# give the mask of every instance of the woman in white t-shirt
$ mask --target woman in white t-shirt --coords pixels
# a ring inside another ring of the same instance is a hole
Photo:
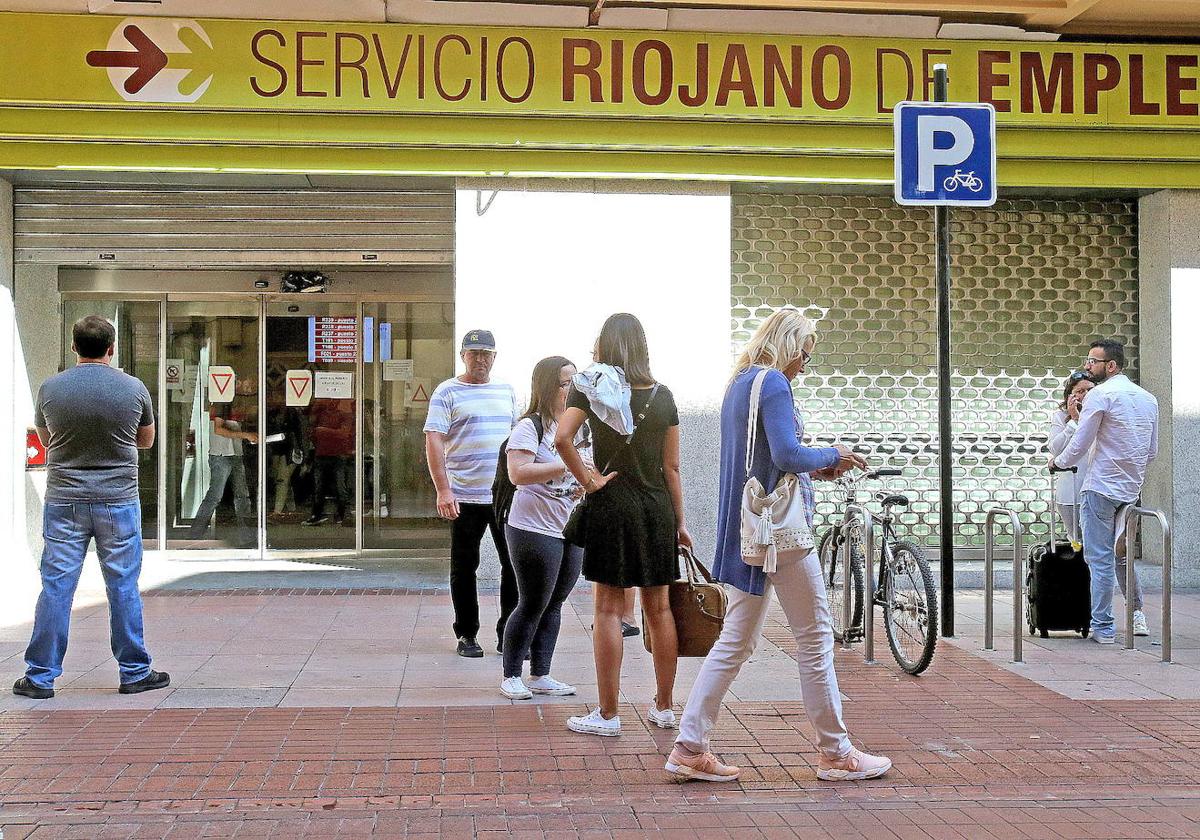
[[[1064,385],[1062,401],[1051,417],[1051,429],[1049,447],[1052,456],[1057,456],[1065,449],[1075,433],[1083,403],[1087,392],[1096,385],[1089,374],[1083,371],[1076,371],[1069,376]],[[1080,544],[1079,515],[1079,491],[1087,476],[1088,458],[1080,462],[1076,473],[1063,473],[1058,475],[1055,488],[1055,501],[1057,510],[1071,542],[1076,545]]]
[[[553,356],[540,360],[533,370],[530,407],[514,427],[507,445],[507,469],[516,490],[504,531],[518,587],[519,601],[506,623],[503,639],[503,679],[500,693],[511,699],[528,699],[534,694],[561,696],[575,694],[575,687],[551,678],[550,666],[560,627],[561,608],[580,575],[584,550],[563,540],[563,529],[583,490],[558,455],[554,442],[558,420],[564,409],[575,366],[565,357]],[[591,448],[586,426],[575,439],[577,447]],[[530,658],[530,681],[522,680],[523,659]]]

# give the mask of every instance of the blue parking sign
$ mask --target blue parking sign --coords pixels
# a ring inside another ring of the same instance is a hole
[[[901,102],[894,108],[895,168],[895,200],[902,205],[944,205],[989,206],[996,202],[995,110],[988,103],[953,103]]]

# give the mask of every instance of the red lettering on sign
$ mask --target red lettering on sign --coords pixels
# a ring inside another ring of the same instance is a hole
[[[995,87],[1008,87],[1010,83],[1010,74],[996,71],[995,64],[1008,64],[1011,60],[1011,52],[1005,51],[981,50],[978,55],[978,75],[979,101],[992,104],[997,112],[1010,112],[1011,104],[1008,100],[996,98]]]
[[[1119,85],[1121,77],[1121,64],[1117,58],[1108,54],[1092,53],[1085,53],[1083,60],[1083,95],[1084,103],[1083,114],[1099,114],[1099,93],[1115,89]]]
[[[824,45],[814,50],[811,72],[813,97],[818,106],[827,110],[839,110],[847,104],[851,93],[851,67],[849,55],[843,47],[832,45]],[[837,70],[836,93],[831,97],[827,96],[825,82],[825,60],[830,57],[835,58]]]
[[[1195,103],[1186,103],[1181,100],[1181,94],[1185,91],[1194,91],[1198,88],[1196,76],[1185,77],[1180,73],[1185,68],[1196,68],[1200,62],[1200,58],[1195,55],[1168,55],[1166,59],[1166,70],[1167,114],[1173,116],[1195,116],[1200,114],[1200,107]]]
[[[1055,52],[1051,58],[1049,74],[1042,63],[1042,56],[1035,52],[1021,52],[1019,59],[1020,85],[1020,108],[1022,113],[1034,113],[1034,100],[1036,96],[1039,112],[1044,114],[1055,113],[1057,99],[1061,96],[1061,113],[1074,113],[1074,67],[1072,54]]]
[[[565,102],[575,102],[575,76],[582,75],[587,79],[589,92],[589,102],[603,102],[602,83],[600,74],[598,69],[602,59],[601,49],[597,40],[566,38],[563,43],[562,97]],[[577,59],[577,51],[581,49],[586,51],[586,58],[581,64]]]
[[[876,55],[877,113],[887,113],[891,111],[891,107],[886,105],[884,99],[886,86],[885,81],[884,56],[893,56],[899,59],[903,63],[906,77],[905,84],[905,93],[899,97],[897,101],[905,101],[913,99],[914,87],[914,66],[909,56],[904,51],[891,48],[879,48]]]

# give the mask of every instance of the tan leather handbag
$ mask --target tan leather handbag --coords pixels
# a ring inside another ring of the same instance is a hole
[[[708,569],[685,547],[681,546],[679,552],[685,571],[685,578],[669,583],[669,598],[678,637],[679,657],[706,657],[721,633],[727,606],[727,596],[723,586],[714,581]],[[652,652],[652,639],[643,608],[643,639],[646,650]]]

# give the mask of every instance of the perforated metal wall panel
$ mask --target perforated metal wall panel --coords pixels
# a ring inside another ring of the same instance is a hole
[[[961,518],[956,543],[981,546],[984,512],[990,499],[1016,508],[1035,539],[1046,535],[1050,522],[1046,463],[1050,413],[1058,403],[1064,378],[1079,365],[1094,337],[1117,337],[1126,341],[1132,377],[1137,378],[1137,203],[1121,201],[1009,200],[990,208],[953,211],[953,372],[956,506]],[[735,352],[774,306],[803,305],[822,320],[814,362],[796,390],[811,437],[820,443],[847,442],[871,452],[871,464],[902,467],[906,475],[885,485],[908,491],[914,503],[902,520],[907,533],[926,544],[937,544],[936,338],[932,212],[921,208],[903,208],[884,197],[741,193],[733,196],[732,325]],[[819,491],[818,516],[824,520],[837,508],[831,493]]]
[[[398,191],[311,189],[231,189],[148,187],[61,187],[17,188],[14,199],[16,261],[62,265],[128,266],[186,265],[204,267],[274,263],[315,264],[452,264],[454,248],[454,191],[450,189]]]

